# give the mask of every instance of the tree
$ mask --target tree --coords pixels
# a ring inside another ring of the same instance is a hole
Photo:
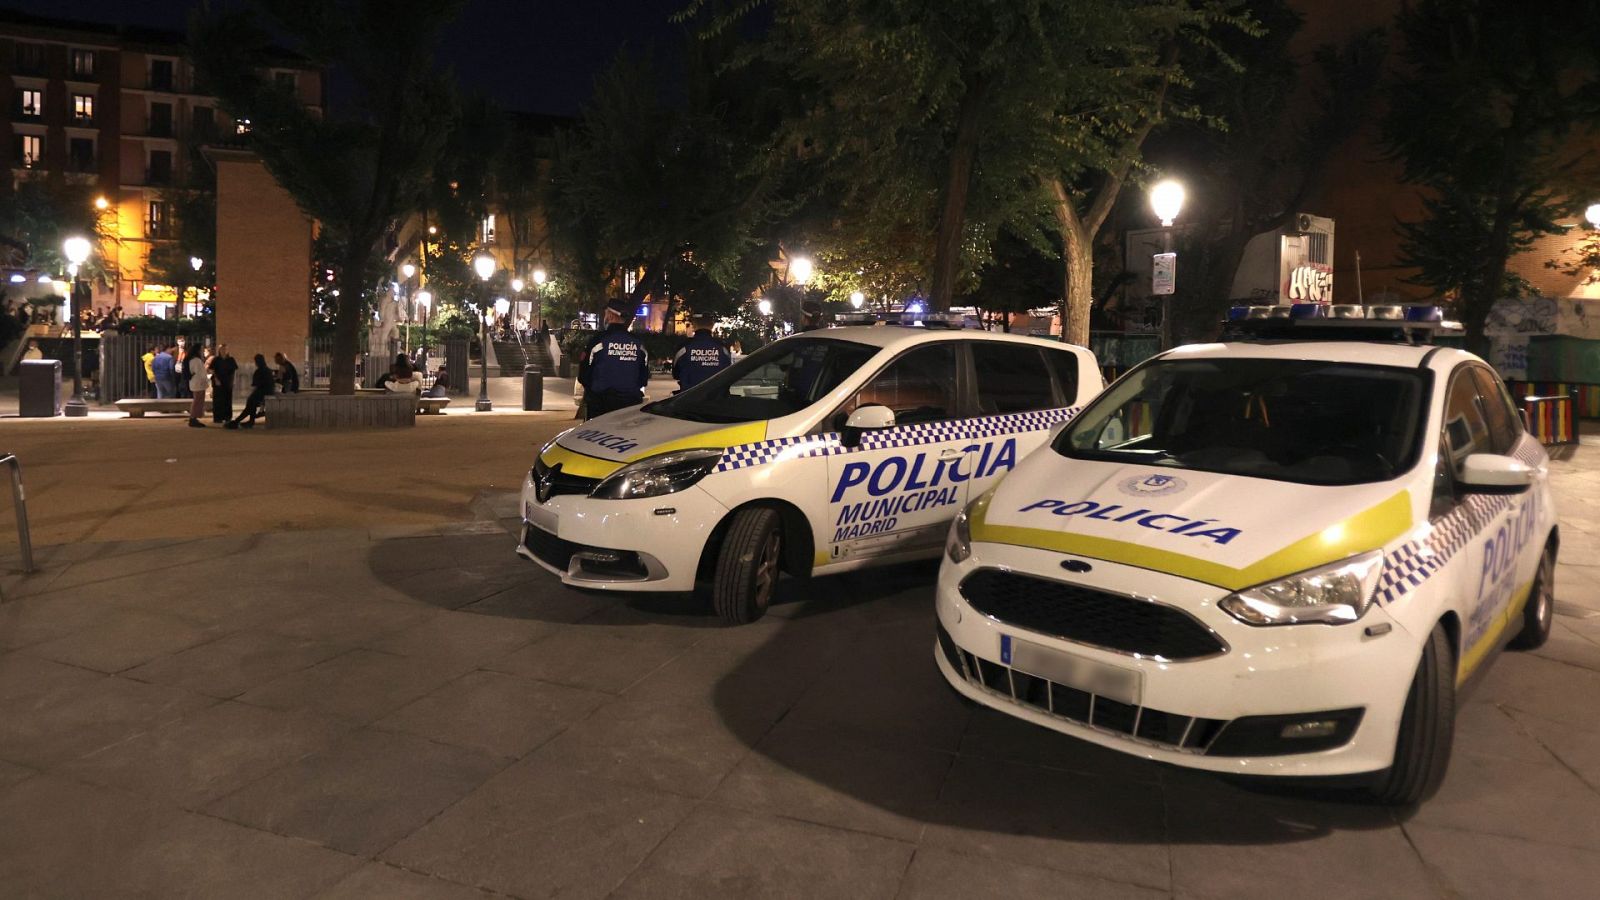
[[[1251,0],[1244,9],[1263,27],[1262,37],[1226,36],[1218,42],[1234,64],[1193,68],[1193,86],[1180,92],[1180,101],[1206,111],[1213,120],[1175,122],[1152,137],[1147,155],[1157,168],[1182,173],[1188,191],[1178,243],[1182,273],[1172,305],[1175,340],[1208,339],[1229,303],[1232,283],[1249,241],[1256,235],[1285,228],[1320,186],[1329,155],[1369,118],[1387,49],[1383,31],[1356,34],[1341,47],[1326,45],[1315,49],[1309,64],[1298,60],[1290,46],[1304,21],[1284,0]]]
[[[108,228],[108,216],[101,216],[94,204],[94,189],[88,185],[50,182],[38,179],[28,179],[20,182],[15,189],[0,197],[0,250],[8,266],[57,273],[65,270],[67,263],[62,252],[65,238],[78,235],[90,238],[95,251],[82,271],[83,277],[99,279],[110,285],[114,273],[107,268],[98,251],[104,242],[115,240],[115,233]]]
[[[339,249],[337,302],[330,388],[333,393],[353,393],[360,331],[374,298],[377,271],[386,238],[409,210],[417,207],[428,176],[438,161],[455,107],[453,85],[432,64],[432,47],[440,29],[460,12],[462,0],[391,0],[385,4],[357,0],[257,0],[253,8],[197,14],[191,25],[195,64],[200,78],[232,117],[251,123],[250,144],[267,168]],[[275,54],[271,34],[287,36],[311,60],[336,68],[352,92],[336,109],[313,112],[289,89],[266,75]],[[258,21],[257,10],[270,18],[270,26]]]
[[[745,289],[752,255],[766,251],[765,228],[781,216],[781,169],[763,164],[763,141],[779,119],[776,97],[767,81],[723,76],[718,58],[729,51],[730,41],[695,42],[686,50],[681,99],[669,95],[654,56],[622,57],[601,78],[577,128],[557,143],[549,203],[553,232],[562,243],[563,273],[601,290],[625,270],[638,273],[628,300],[635,306],[651,296],[668,298],[669,314],[678,297],[673,284],[713,282],[725,293]]]
[[[1404,65],[1389,87],[1382,133],[1389,152],[1403,164],[1403,180],[1425,189],[1423,219],[1401,223],[1403,262],[1420,270],[1412,280],[1454,300],[1470,349],[1481,354],[1489,349],[1484,327],[1495,301],[1522,293],[1527,286],[1508,269],[1510,258],[1527,250],[1540,236],[1563,231],[1558,221],[1579,212],[1597,175],[1595,154],[1587,146],[1600,119],[1600,73],[1596,55],[1600,42],[1600,3],[1588,0],[1565,4],[1512,5],[1484,0],[1418,0],[1398,15]]]
[[[1210,31],[1219,26],[1250,30],[1252,25],[1219,0],[1025,0],[1001,4],[896,0],[773,0],[774,26],[760,53],[778,58],[814,91],[790,141],[825,158],[830,188],[841,194],[843,215],[869,223],[855,233],[895,233],[908,224],[929,237],[924,265],[930,305],[943,310],[971,276],[1002,225],[1026,233],[1041,213],[1050,215],[1068,258],[1064,281],[1069,340],[1086,340],[1094,239],[1138,162],[1141,142],[1171,110],[1166,100],[1167,86],[1184,80],[1178,50],[1198,59],[1212,50]],[[728,16],[710,18],[713,32],[754,4],[741,2]]]

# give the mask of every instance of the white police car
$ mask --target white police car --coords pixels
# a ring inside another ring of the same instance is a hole
[[[1327,321],[1322,331],[1277,325],[1248,341],[1181,347],[1140,365],[1110,387],[1043,448],[971,504],[952,526],[937,588],[936,664],[956,690],[979,703],[1065,734],[1155,760],[1216,772],[1289,776],[1353,776],[1386,803],[1414,803],[1435,788],[1450,758],[1455,696],[1501,646],[1536,648],[1549,635],[1558,534],[1546,474],[1547,459],[1495,372],[1473,355],[1455,349],[1378,342],[1358,324]]]
[[[602,416],[562,433],[543,448],[524,485],[521,553],[558,574],[570,585],[611,590],[689,590],[708,581],[716,611],[728,621],[747,622],[763,614],[779,574],[834,573],[874,564],[938,556],[952,516],[1011,469],[1103,386],[1094,356],[1085,349],[1039,339],[974,331],[889,326],[833,328],[789,336],[745,357],[703,383],[665,400]]]

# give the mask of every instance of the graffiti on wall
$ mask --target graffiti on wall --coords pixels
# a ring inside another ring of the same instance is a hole
[[[1292,270],[1289,276],[1286,293],[1290,302],[1305,302],[1328,303],[1332,301],[1333,272],[1329,269],[1312,265],[1302,265]]]
[[[1525,298],[1503,299],[1495,302],[1485,323],[1485,332],[1491,334],[1557,334],[1560,315],[1560,305],[1557,299],[1540,296],[1530,296]]]

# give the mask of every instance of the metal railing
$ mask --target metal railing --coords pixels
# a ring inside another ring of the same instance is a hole
[[[13,453],[0,453],[0,465],[8,465],[10,469],[13,498],[17,523],[18,537],[24,574],[29,574],[35,571],[26,508],[26,501],[20,463]]]

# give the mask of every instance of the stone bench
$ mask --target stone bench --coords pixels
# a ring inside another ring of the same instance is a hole
[[[143,418],[146,412],[181,413],[188,414],[192,401],[186,398],[165,398],[161,399],[145,398],[125,398],[115,401],[115,406],[120,410],[124,411],[132,418]],[[209,399],[203,404],[208,412],[213,408]]]
[[[429,414],[436,415],[443,414],[444,409],[450,404],[450,398],[446,397],[420,397],[418,400],[418,410],[419,414]]]
[[[293,394],[275,394],[265,399],[265,411],[268,428],[389,428],[414,426],[418,408],[417,397],[397,395],[332,395],[301,392]]]

